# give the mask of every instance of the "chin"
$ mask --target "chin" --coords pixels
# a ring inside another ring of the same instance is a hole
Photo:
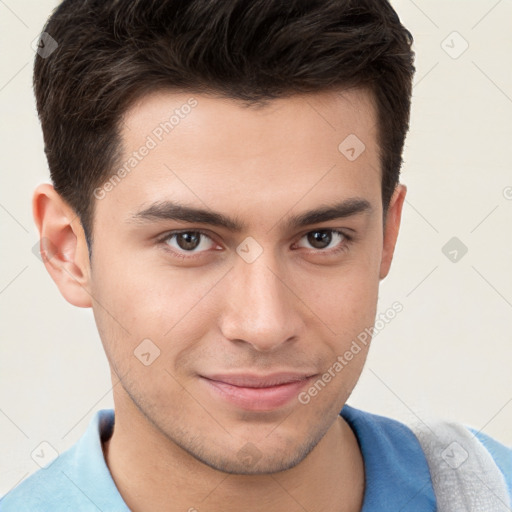
[[[217,446],[215,450],[207,449],[203,446],[188,447],[182,446],[190,455],[209,467],[221,472],[234,475],[253,475],[277,473],[288,470],[300,464],[317,445],[322,436],[318,435],[314,440],[310,438],[300,441],[281,439],[278,446],[269,443],[247,442],[239,448],[223,447]]]

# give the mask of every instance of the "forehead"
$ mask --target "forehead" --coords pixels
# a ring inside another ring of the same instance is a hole
[[[347,197],[363,197],[380,192],[380,165],[376,141],[376,113],[371,95],[362,89],[299,95],[269,101],[266,105],[258,108],[244,106],[240,101],[201,94],[162,91],[145,96],[127,110],[122,126],[124,179],[109,194],[109,200],[116,197],[116,204],[130,209],[130,213],[159,201],[174,200],[191,205],[211,207],[216,210],[226,210],[228,203],[231,211],[251,213],[250,203],[266,204],[271,208],[288,209],[300,201],[302,206],[336,202]]]
[[[267,142],[272,139],[278,142],[288,142],[310,136],[312,131],[317,131],[321,137],[328,128],[340,136],[348,129],[366,136],[370,135],[376,124],[376,113],[373,95],[367,89],[355,88],[349,90],[299,94],[267,101],[264,105],[247,105],[238,100],[210,95],[181,92],[159,91],[144,96],[137,101],[126,111],[123,119],[122,132],[123,139],[128,146],[142,131],[146,134],[151,134],[157,139],[171,139],[170,134],[177,135],[185,131],[202,142],[236,139],[236,147],[249,151],[257,149],[255,142]],[[251,134],[252,138],[248,141],[243,139],[243,134]],[[254,139],[254,135],[259,135],[259,139]]]

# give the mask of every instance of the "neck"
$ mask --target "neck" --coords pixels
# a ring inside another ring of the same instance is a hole
[[[285,510],[293,512],[318,512],[327,510],[335,512],[357,512],[361,510],[364,492],[364,468],[362,456],[355,435],[342,417],[338,416],[323,438],[302,462],[288,470],[266,475],[235,475],[222,472],[205,465],[171,441],[139,412],[130,411],[116,405],[116,416],[113,436],[103,446],[105,459],[117,487],[126,504],[133,512],[188,511],[229,512],[243,510],[274,512]]]

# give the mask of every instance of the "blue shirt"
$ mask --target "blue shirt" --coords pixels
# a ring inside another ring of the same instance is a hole
[[[114,423],[114,410],[100,410],[95,415],[80,440],[48,466],[30,476],[0,500],[0,512],[47,512],[76,511],[130,512],[117,489],[104,459],[101,443],[111,436]],[[427,462],[419,443],[411,430],[405,425],[395,420],[370,413],[345,405],[340,413],[353,430],[359,444],[364,461],[366,483],[362,512],[436,512],[436,503]],[[486,435],[470,429],[484,445],[493,457],[504,475],[512,496],[512,450]]]

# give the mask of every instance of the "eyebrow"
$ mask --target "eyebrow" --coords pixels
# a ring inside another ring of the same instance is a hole
[[[207,224],[212,226],[225,228],[230,231],[237,233],[247,231],[247,226],[240,219],[229,217],[224,214],[207,209],[196,208],[172,201],[161,201],[155,203],[131,216],[127,221],[132,222],[148,222],[164,220],[171,220],[189,223]],[[366,199],[355,197],[346,199],[335,204],[322,206],[288,218],[284,222],[284,230],[291,230],[310,225],[333,220],[345,218],[365,213],[369,215],[373,210],[371,204]]]

